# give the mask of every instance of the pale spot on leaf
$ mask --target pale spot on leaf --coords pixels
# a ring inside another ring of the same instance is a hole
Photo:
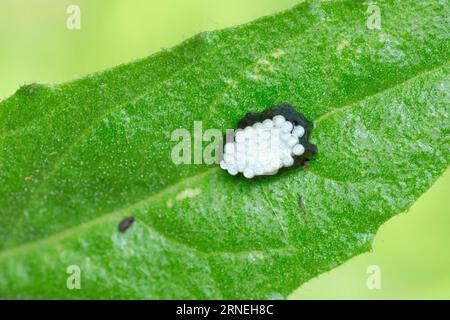
[[[188,188],[190,189],[186,189],[178,194],[176,197],[177,202],[178,201],[181,201],[187,198],[192,198],[198,196],[200,193],[201,195],[201,189],[197,188],[196,189],[192,189]]]

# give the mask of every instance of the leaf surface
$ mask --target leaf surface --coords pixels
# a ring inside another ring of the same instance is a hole
[[[359,1],[307,1],[289,10],[242,26],[201,34],[168,51],[69,83],[54,86],[32,85],[23,87],[0,106],[0,297],[35,298],[283,298],[301,284],[367,250],[379,226],[391,217],[407,209],[436,179],[449,164],[449,3],[442,1],[377,1],[381,14],[381,29],[367,29],[367,4]],[[178,128],[193,129],[194,121],[202,121],[203,130],[233,128],[247,111],[260,111],[284,102],[292,104],[316,125],[310,140],[319,147],[319,153],[306,170],[292,170],[279,175],[253,181],[230,176],[215,165],[175,165],[171,160],[171,133]],[[69,290],[66,285],[69,265],[78,265],[81,270],[81,290]],[[137,219],[124,234],[117,231],[117,224],[128,215]],[[300,211],[299,196],[305,199],[307,217]]]

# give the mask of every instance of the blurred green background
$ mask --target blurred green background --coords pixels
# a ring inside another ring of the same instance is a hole
[[[144,57],[163,48],[170,47],[199,32],[240,24],[271,13],[289,8],[300,0],[93,0],[0,0],[0,100],[10,95],[21,85],[33,82],[56,83],[71,80],[93,72]],[[387,299],[435,299],[450,298],[450,196],[450,169],[431,188],[410,210],[394,218],[382,227],[375,240],[373,252],[356,257],[338,268],[315,279],[304,285],[291,295],[292,299],[336,298],[351,299],[364,298]],[[81,7],[81,30],[70,30],[66,28],[67,8],[71,3]],[[371,265],[378,265],[381,271],[381,290],[369,290],[366,285],[368,276],[367,267]]]

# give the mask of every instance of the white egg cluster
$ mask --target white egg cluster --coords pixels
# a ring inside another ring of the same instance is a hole
[[[301,126],[295,126],[281,115],[277,115],[272,119],[266,119],[261,123],[259,122],[245,128],[236,130],[233,142],[226,143],[224,149],[224,155],[223,159],[220,163],[221,168],[228,171],[229,174],[236,175],[240,172],[247,178],[251,179],[256,176],[276,174],[280,168],[294,165],[294,156],[301,156],[305,151],[305,147],[298,141],[305,133],[305,129]]]

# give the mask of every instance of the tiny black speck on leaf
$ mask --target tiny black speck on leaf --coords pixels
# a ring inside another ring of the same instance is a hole
[[[131,216],[124,219],[119,223],[118,228],[119,232],[125,232],[133,223],[135,219],[133,216]]]
[[[306,158],[303,164],[303,169],[306,170],[309,168],[309,160],[307,159]]]

